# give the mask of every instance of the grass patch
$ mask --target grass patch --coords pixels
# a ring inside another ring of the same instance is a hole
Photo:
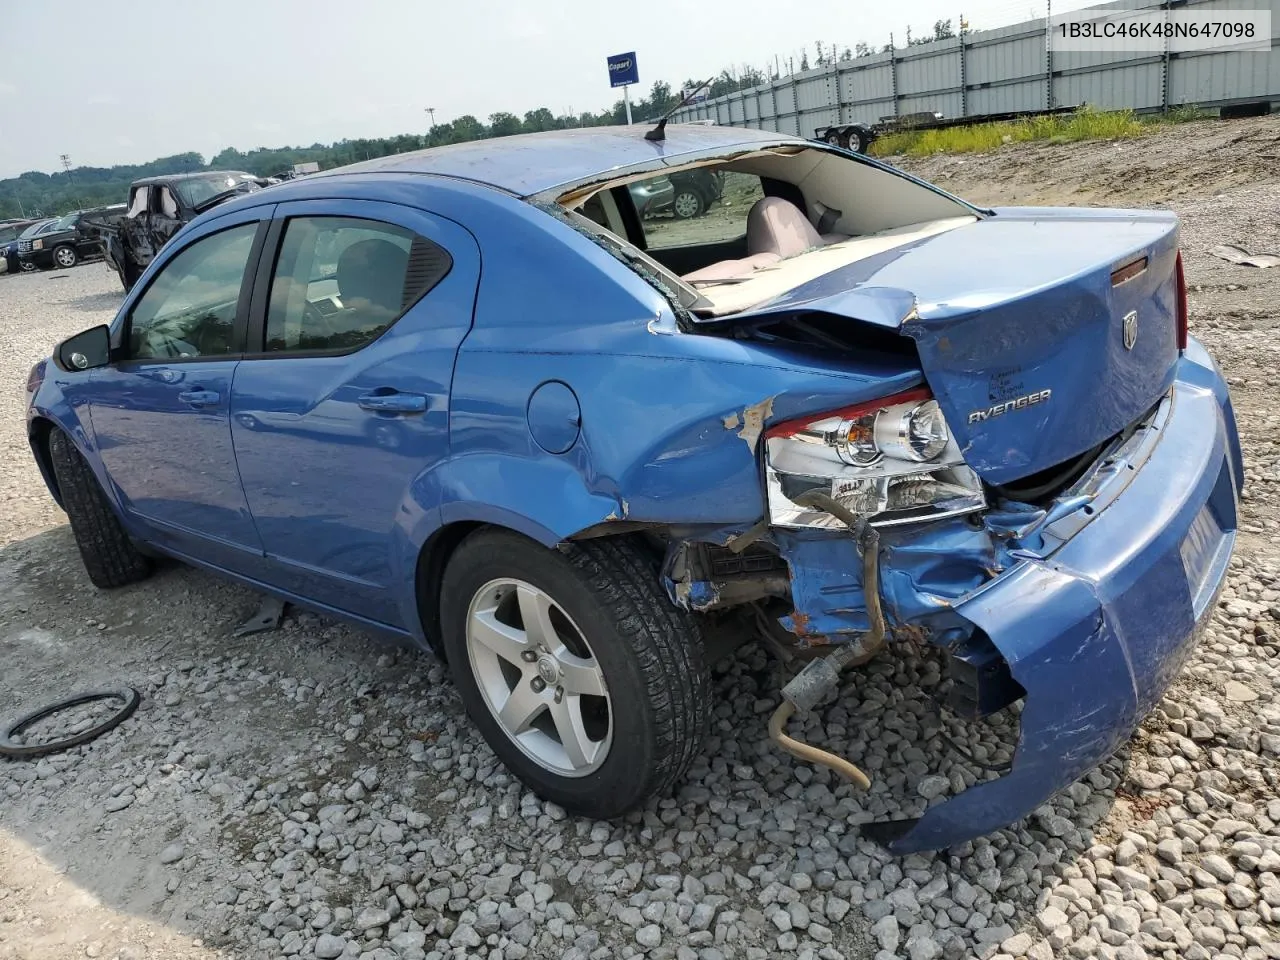
[[[1178,123],[1189,122],[1209,119],[1213,117],[1212,113],[1201,108],[1195,104],[1184,104],[1169,109],[1165,113],[1152,115],[1147,122],[1155,124]]]
[[[871,145],[869,152],[876,156],[898,155],[923,156],[938,154],[991,152],[1008,143],[1037,141],[1055,143],[1066,143],[1087,140],[1136,138],[1145,135],[1158,125],[1200,119],[1205,115],[1192,105],[1146,119],[1138,117],[1132,110],[1100,111],[1084,108],[1075,112],[1030,117],[1011,121],[986,123],[940,129],[901,132],[884,136]]]

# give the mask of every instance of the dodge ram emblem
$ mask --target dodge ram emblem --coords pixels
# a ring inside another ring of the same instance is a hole
[[[1123,317],[1122,328],[1123,343],[1126,350],[1132,350],[1136,342],[1138,331],[1138,316],[1136,311],[1130,311]]]

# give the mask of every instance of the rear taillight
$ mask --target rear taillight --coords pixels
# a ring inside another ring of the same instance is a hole
[[[981,482],[964,461],[939,406],[927,389],[919,389],[774,425],[765,434],[766,481],[771,523],[783,527],[833,527],[842,523],[822,510],[795,502],[809,491],[819,491],[850,511],[880,524],[915,522],[982,509],[986,504]]]
[[[1176,260],[1175,272],[1176,288],[1176,338],[1177,346],[1180,351],[1185,350],[1188,344],[1188,308],[1187,291],[1182,257],[1179,251]]]

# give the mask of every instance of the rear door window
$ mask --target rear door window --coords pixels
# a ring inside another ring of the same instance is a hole
[[[289,218],[272,281],[265,331],[266,352],[344,352],[356,350],[375,340],[448,273],[453,261],[442,247],[400,226],[366,219],[329,216]]]
[[[753,205],[764,196],[760,177],[738,172],[697,169],[670,174],[631,184],[629,188],[642,222],[648,249],[660,249],[726,242],[745,238],[748,213]]]

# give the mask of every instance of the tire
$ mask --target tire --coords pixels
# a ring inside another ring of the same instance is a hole
[[[140,702],[140,694],[133,687],[116,690],[95,691],[76,695],[35,711],[7,724],[0,732],[0,757],[12,759],[33,759],[65,751],[89,742],[116,728],[135,712]],[[91,728],[58,741],[29,745],[18,744],[12,739],[33,724],[63,710],[88,703],[107,699],[120,701],[121,707],[105,720]]]
[[[870,143],[870,139],[865,131],[858,128],[853,128],[848,131],[847,143],[842,145],[854,152],[865,154]]]
[[[830,129],[824,133],[825,142],[831,145],[843,147],[847,147],[847,143],[841,135],[838,130]]]
[[[38,268],[35,262],[19,260],[19,268],[20,272],[35,272]]]
[[[697,621],[672,605],[659,586],[657,566],[633,542],[620,538],[584,542],[562,554],[507,531],[473,533],[453,554],[443,576],[441,610],[443,642],[453,677],[468,713],[502,762],[534,792],[574,813],[598,819],[613,819],[668,791],[682,777],[703,744],[710,710],[710,687]],[[539,630],[524,631],[522,609],[543,610],[540,619],[563,644],[559,658],[550,652],[556,643],[539,644]],[[566,710],[573,718],[579,755],[575,759],[559,732]],[[479,637],[497,637],[496,645],[508,649],[506,660]],[[514,725],[501,718],[503,709],[509,713],[529,718]],[[565,690],[563,708],[552,686]],[[595,683],[605,696],[585,693]],[[495,622],[505,633],[484,627]],[[538,658],[521,663],[521,654]],[[498,674],[490,661],[502,663]]]
[[[705,199],[700,191],[691,186],[681,186],[676,188],[672,203],[672,212],[676,219],[690,219],[701,215],[708,208]]]
[[[65,433],[55,429],[49,436],[49,455],[64,507],[83,562],[91,582],[97,587],[106,589],[124,586],[144,579],[151,573],[151,562],[134,545],[125,532],[92,471]]]
[[[69,245],[62,245],[57,247],[52,251],[51,260],[53,268],[70,268],[75,266],[79,261],[79,255],[73,246]]]

